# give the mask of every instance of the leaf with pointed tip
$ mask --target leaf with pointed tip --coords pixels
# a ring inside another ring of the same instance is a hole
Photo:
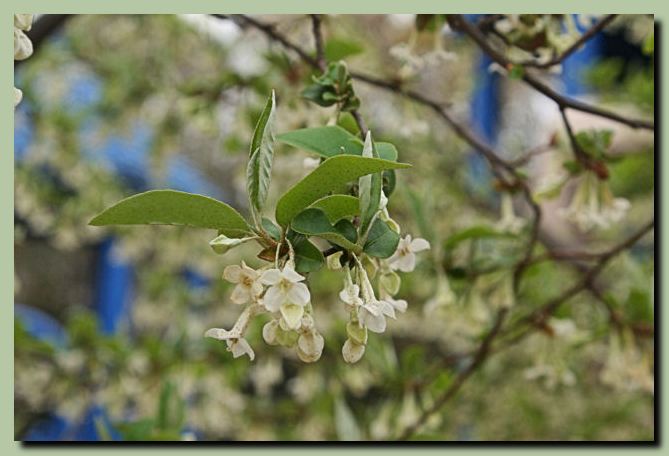
[[[315,153],[326,158],[341,154],[362,155],[363,147],[363,143],[359,138],[340,126],[326,126],[320,127],[300,129],[284,133],[277,136],[277,140],[309,152]],[[384,142],[375,143],[380,158],[393,161],[397,160],[398,154],[397,150],[393,144]]]
[[[363,251],[369,255],[380,258],[388,258],[396,251],[400,238],[399,234],[392,230],[385,222],[378,218],[372,223]]]
[[[331,192],[335,191],[343,185],[364,175],[391,169],[398,169],[407,168],[412,165],[374,158],[368,158],[349,155],[339,155],[326,160],[317,168],[286,192],[279,200],[276,207],[276,220],[282,226],[286,227],[297,214],[317,200]]]
[[[297,232],[309,236],[316,236],[324,239],[347,250],[351,250],[355,252],[360,252],[361,248],[353,242],[348,239],[344,234],[338,231],[336,227],[332,226],[324,212],[317,208],[307,208],[295,217],[291,223],[291,228]]]
[[[381,173],[375,173],[363,176],[359,178],[358,190],[360,202],[360,237],[364,238],[371,223],[379,209],[382,186],[382,177]],[[372,139],[371,132],[368,131],[366,137],[362,155],[363,157],[372,158],[378,158],[378,154],[375,149]]]
[[[355,216],[359,214],[359,202],[358,198],[348,195],[336,194],[323,197],[312,204],[310,207],[315,207],[324,211],[331,223],[335,223],[344,218]]]
[[[250,233],[251,229],[245,220],[236,210],[224,203],[206,196],[172,190],[153,190],[129,197],[108,208],[91,220],[89,224],[94,226],[158,224],[169,225],[184,225],[202,228],[215,229],[229,237],[244,237]]]
[[[256,125],[250,148],[250,158],[247,167],[247,189],[252,208],[256,214],[260,213],[266,200],[271,179],[271,174],[274,151],[274,137],[275,97],[273,90]]]

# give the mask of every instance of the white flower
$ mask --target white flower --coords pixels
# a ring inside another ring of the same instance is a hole
[[[514,234],[518,234],[522,230],[526,223],[525,219],[516,216],[514,211],[512,195],[507,192],[503,192],[501,196],[501,217],[497,224],[497,228],[502,231]]]
[[[395,318],[394,306],[386,301],[382,300],[371,299],[362,305],[359,310],[359,315],[360,323],[371,331],[377,333],[381,333],[385,331],[386,327],[386,316],[393,318]]]
[[[559,210],[559,214],[576,225],[582,231],[589,231],[597,227],[605,229],[622,220],[630,206],[629,201],[623,198],[614,198],[607,182],[598,178],[593,172],[586,172],[582,178],[569,206]]]
[[[408,308],[408,304],[406,300],[400,299],[395,299],[389,296],[382,296],[383,300],[392,306],[394,310],[404,313],[407,309]]]
[[[358,344],[350,339],[347,339],[344,344],[342,348],[342,353],[344,360],[348,363],[355,363],[359,361],[362,357],[365,351],[365,345]]]
[[[425,239],[419,238],[412,240],[411,235],[407,235],[404,239],[400,239],[396,252],[388,260],[390,268],[394,270],[399,270],[403,272],[410,272],[414,270],[416,261],[415,253],[429,249],[431,245]]]
[[[340,291],[339,296],[341,301],[353,308],[358,307],[362,305],[362,300],[359,295],[361,288],[356,284],[351,283],[346,285],[344,289]]]
[[[286,265],[282,271],[278,269],[271,269],[264,272],[260,279],[263,284],[270,286],[264,295],[263,302],[265,306],[269,311],[274,312],[280,311],[285,322],[289,328],[294,329],[299,328],[304,311],[304,307],[310,300],[310,292],[305,284],[300,282],[306,278],[296,272],[291,265]]]
[[[227,349],[232,353],[234,358],[237,358],[243,355],[247,354],[252,362],[255,357],[254,351],[246,340],[235,331],[230,331],[220,328],[213,328],[206,331],[204,336],[220,340],[225,340],[227,345]]]
[[[260,274],[255,270],[249,267],[242,261],[241,266],[235,265],[231,265],[225,268],[223,276],[226,280],[237,285],[234,289],[231,295],[231,300],[237,304],[243,304],[250,301],[256,302],[264,289],[260,281]]]

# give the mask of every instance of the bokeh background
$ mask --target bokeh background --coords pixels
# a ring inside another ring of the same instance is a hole
[[[21,440],[327,440],[390,439],[415,420],[463,367],[491,320],[496,297],[489,284],[522,253],[517,237],[490,235],[499,218],[499,197],[486,164],[433,113],[391,93],[355,81],[361,112],[376,138],[396,144],[400,160],[414,164],[411,171],[401,173],[390,211],[404,229],[440,247],[421,257],[415,273],[403,277],[401,294],[410,307],[383,335],[371,335],[366,357],[354,366],[341,359],[346,314],[337,297],[342,277],[326,270],[311,279],[314,308],[327,344],[322,359],[305,365],[290,351],[263,344],[258,321],[247,338],[256,351],[256,360],[233,359],[221,342],[202,338],[206,328],[231,326],[240,310],[227,299],[232,287],[220,279],[225,266],[243,260],[258,266],[255,248],[246,245],[220,258],[208,248],[213,233],[171,227],[99,228],[86,225],[93,215],[122,198],[151,188],[172,188],[216,197],[246,212],[244,172],[253,125],[272,87],[278,95],[278,132],[326,124],[333,113],[299,97],[313,70],[257,30],[227,19],[201,15],[90,16],[38,17],[52,22],[33,27],[34,56],[15,64],[15,83],[25,94],[15,113],[15,438]],[[553,321],[554,331],[540,331],[492,358],[442,411],[432,417],[414,438],[446,440],[653,440],[653,321],[654,242],[651,235],[612,262],[600,279],[609,301],[634,329],[617,333],[598,300],[583,292],[560,308]],[[546,148],[524,167],[534,189],[559,174],[570,153],[557,107],[516,79],[500,76],[475,46],[446,27],[436,32],[445,53],[410,75],[409,87],[445,104],[479,135],[513,159],[534,148]],[[647,46],[654,27],[652,16],[622,16],[564,62],[562,72],[545,76],[560,92],[652,119],[654,106],[654,56]],[[575,129],[605,128],[614,130],[610,184],[614,194],[632,202],[626,218],[608,229],[582,234],[556,213],[570,201],[570,186],[545,203],[544,242],[567,250],[598,249],[626,236],[654,214],[654,142],[652,133],[636,131],[581,113],[571,117]],[[414,34],[414,15],[335,16],[325,17],[326,58],[346,61],[350,69],[392,79],[411,71],[391,50],[415,38],[417,56],[433,50],[435,32]],[[512,312],[524,314],[555,296],[580,275],[574,265],[548,261],[530,267]],[[308,172],[302,165],[306,152],[278,145],[271,193],[274,197]],[[307,16],[258,16],[294,41],[312,50],[311,22]],[[428,303],[437,296],[439,271],[445,271],[459,302],[436,310]]]

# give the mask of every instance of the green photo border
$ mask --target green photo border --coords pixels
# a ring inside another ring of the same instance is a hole
[[[666,23],[669,18],[669,1],[628,1],[612,0],[599,3],[569,0],[554,1],[510,0],[503,2],[489,0],[461,1],[414,0],[410,1],[388,0],[375,4],[358,0],[321,1],[237,0],[204,0],[145,2],[134,0],[99,1],[69,0],[52,1],[38,0],[3,0],[0,5],[2,29],[8,34],[13,13],[148,13],[319,13],[476,13],[506,12],[525,13],[654,13],[659,24]],[[0,319],[0,365],[5,366],[0,374],[0,454],[10,456],[24,452],[35,455],[56,453],[62,454],[123,451],[126,456],[137,454],[157,454],[166,450],[175,453],[185,453],[193,450],[184,445],[140,446],[131,447],[107,445],[103,447],[67,445],[44,447],[22,447],[20,443],[14,442],[13,327],[13,159],[13,74],[10,69],[10,38],[0,42],[0,61],[4,62],[0,82],[0,123],[3,127],[0,137],[0,244],[3,259],[0,263],[0,291],[5,314]],[[657,448],[620,446],[619,448],[594,444],[573,447],[533,448],[528,445],[516,447],[490,445],[485,448],[464,445],[457,447],[436,444],[416,446],[423,452],[435,454],[456,453],[475,455],[499,452],[508,454],[545,452],[550,454],[567,453],[572,456],[582,454],[631,453],[664,451],[664,444]],[[235,446],[198,446],[197,450],[207,453],[278,455],[300,453],[332,454],[338,452],[362,452],[376,454],[412,451],[408,445],[351,446],[347,445],[326,447],[278,445],[270,446],[239,445]],[[667,31],[662,29],[660,44],[660,61],[659,74],[667,78]],[[656,371],[656,380],[664,379],[667,362],[666,338],[660,331],[657,335],[660,351],[662,372]],[[667,211],[667,184],[659,178],[662,214],[660,226],[664,228]],[[666,112],[668,98],[666,90],[656,90],[661,102],[661,112]],[[667,270],[657,267],[661,276],[654,279],[660,284],[668,284]],[[667,132],[667,118],[658,116],[660,121],[657,132]],[[660,134],[656,141],[658,159],[665,153]],[[661,261],[667,257],[667,244],[655,240],[661,251]],[[666,411],[667,399],[666,390],[656,397],[662,400],[662,411]],[[666,157],[661,163],[661,176],[669,175]],[[662,327],[667,329],[669,312],[665,309],[662,313]],[[661,438],[662,420],[656,424],[656,439]],[[658,308],[664,304],[662,292],[657,298]]]

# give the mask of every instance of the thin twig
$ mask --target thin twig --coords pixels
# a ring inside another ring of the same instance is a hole
[[[526,71],[522,77],[523,80],[538,91],[554,101],[561,108],[569,108],[603,117],[629,126],[633,128],[638,128],[654,130],[654,122],[640,119],[632,119],[611,111],[585,103],[581,101],[569,98],[559,93]],[[511,67],[513,63],[491,45],[482,32],[460,15],[448,15],[449,22],[451,26],[463,32],[471,38],[478,46],[481,50],[491,57],[493,61],[505,68]]]

